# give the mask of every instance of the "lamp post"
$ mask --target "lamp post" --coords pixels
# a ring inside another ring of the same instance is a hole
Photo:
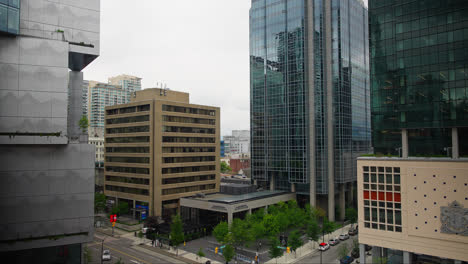
[[[103,252],[103,244],[106,237],[104,237],[102,241],[101,248],[101,257],[100,255],[101,262],[100,263],[102,264],[103,262],[103,256],[102,258]]]

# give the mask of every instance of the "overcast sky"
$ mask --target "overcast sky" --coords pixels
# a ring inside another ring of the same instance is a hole
[[[191,103],[221,107],[221,135],[229,135],[231,130],[242,129],[249,129],[249,16],[250,0],[179,0],[175,1],[157,0],[140,0],[136,1],[120,0],[101,0],[101,38],[100,57],[84,69],[84,79],[106,82],[108,77],[123,74],[131,74],[142,78],[143,89],[155,87],[157,82],[165,82],[171,90],[189,92]]]
[[[143,88],[154,88],[157,82],[164,82],[172,90],[189,92],[191,103],[221,107],[221,136],[229,135],[232,130],[249,129],[249,16],[250,0],[140,0],[136,1],[120,0],[101,0],[101,40],[100,57],[84,69],[84,79],[107,82],[107,78],[121,74],[135,75],[142,78]]]

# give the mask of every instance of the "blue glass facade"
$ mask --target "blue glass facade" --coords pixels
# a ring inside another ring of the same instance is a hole
[[[1,32],[18,35],[19,33],[20,10],[20,0],[0,0],[0,34]]]
[[[334,162],[335,183],[354,182],[356,178],[354,158],[360,153],[368,152],[370,145],[370,132],[367,27],[367,11],[359,0],[333,0],[330,9],[326,12],[331,18],[331,39],[327,40],[333,45],[329,60],[325,55],[325,8],[322,0],[307,1],[303,0],[253,0],[250,13],[251,135],[251,155],[252,177],[260,181],[268,181],[274,176],[275,188],[281,190],[290,190],[291,183],[295,183],[297,193],[308,194],[311,175],[315,177],[316,194],[328,194],[328,135],[332,135],[334,150]],[[328,111],[333,111],[333,131],[327,131]],[[325,72],[326,63],[330,64],[332,71],[331,82],[327,82]],[[327,94],[331,85],[332,90],[333,104],[331,108],[327,106]],[[315,138],[310,138],[310,129],[314,130]]]
[[[221,157],[225,157],[225,149],[224,140],[221,140],[220,143],[220,155]]]

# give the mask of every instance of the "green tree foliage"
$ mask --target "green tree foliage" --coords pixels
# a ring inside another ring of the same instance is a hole
[[[317,221],[315,218],[311,218],[308,222],[306,232],[308,239],[313,241],[318,242],[319,240],[320,229]]]
[[[270,258],[275,259],[277,264],[277,258],[282,256],[283,254],[283,250],[279,248],[279,242],[276,236],[275,236],[270,239],[270,243],[269,254]]]
[[[357,210],[353,208],[347,208],[345,212],[345,215],[346,219],[350,221],[352,225],[357,222],[358,214]]]
[[[271,215],[272,214],[267,214],[263,219],[262,223],[269,237],[270,236],[276,236],[280,231],[278,223],[275,216]]]
[[[246,222],[238,218],[234,218],[230,228],[230,231],[232,235],[232,240],[233,244],[236,248],[242,245],[247,245],[254,239],[252,235],[249,231],[248,226]]]
[[[129,208],[128,203],[124,202],[122,202],[118,204],[118,213],[119,215],[123,215],[128,214],[129,210]]]
[[[328,235],[330,233],[334,231],[334,223],[328,220],[329,219],[325,216],[323,219],[322,230],[323,233]]]
[[[234,248],[231,244],[227,244],[223,249],[223,256],[226,262],[227,262],[231,261],[235,254],[235,252]]]
[[[88,119],[86,115],[82,115],[81,119],[79,120],[79,124],[78,124],[80,128],[82,131],[82,133],[86,133],[88,126],[89,128],[89,123]]]
[[[296,256],[296,250],[303,245],[303,240],[302,242],[301,236],[298,230],[294,230],[294,231],[290,233],[289,238],[289,243],[290,249],[294,251],[295,253],[295,258]]]
[[[228,223],[223,221],[224,222],[221,222],[214,228],[213,233],[214,236],[219,243],[224,243],[226,235],[228,234],[229,230],[229,228]]]
[[[250,228],[250,231],[254,239],[257,240],[262,238],[265,237],[267,231],[264,226],[262,222],[256,222],[252,224]]]
[[[224,161],[222,161],[221,164],[221,172],[224,173],[228,173],[232,171],[232,168]]]
[[[170,226],[171,229],[170,234],[170,238],[172,245],[176,247],[177,248],[180,244],[184,242],[184,238],[183,227],[182,222],[180,216],[177,214],[172,216],[172,222]],[[177,256],[178,254],[178,248],[176,254]]]
[[[278,213],[275,218],[275,222],[276,221],[280,232],[285,232],[287,229],[289,225],[289,221],[288,217],[286,213]]]
[[[340,259],[342,259],[348,255],[348,249],[347,244],[343,243],[342,243],[339,248],[338,251],[338,255]]]
[[[102,193],[96,192],[95,195],[94,205],[95,213],[98,213],[104,211],[106,207],[106,196]]]

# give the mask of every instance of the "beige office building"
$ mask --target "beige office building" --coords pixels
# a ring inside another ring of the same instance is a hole
[[[374,247],[373,257],[375,263],[376,257],[384,257],[391,263],[459,263],[468,262],[468,159],[430,158],[372,158],[359,158],[357,164],[358,172],[359,241],[361,245],[361,257],[364,255],[364,245],[370,245]],[[366,263],[362,257],[360,263]]]
[[[130,208],[137,208],[136,212],[137,216],[148,206],[149,214],[166,218],[175,213],[179,206],[179,198],[193,195],[199,193],[214,193],[219,191],[220,179],[220,152],[220,108],[214,107],[190,104],[188,93],[152,88],[133,93],[130,103],[106,107],[105,122],[105,194],[119,202],[128,202]]]

